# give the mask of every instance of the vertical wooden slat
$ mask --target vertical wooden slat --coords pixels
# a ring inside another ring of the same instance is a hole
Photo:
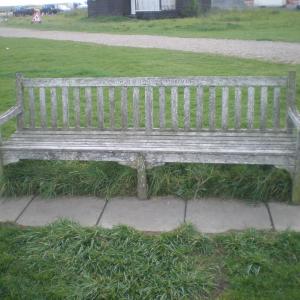
[[[171,90],[171,108],[172,122],[172,126],[174,130],[177,130],[178,128],[178,92],[177,87],[172,87]]]
[[[97,101],[98,119],[98,127],[99,129],[103,129],[104,127],[104,102],[103,91],[103,87],[98,87],[97,90]]]
[[[262,87],[261,90],[261,95],[260,112],[260,128],[263,132],[266,128],[267,118],[267,112],[268,94],[268,88],[266,87]]]
[[[52,88],[50,89],[51,107],[51,127],[53,128],[57,128],[57,99],[56,88]]]
[[[68,128],[69,126],[69,109],[68,92],[68,87],[62,87],[62,101],[63,119],[63,128]]]
[[[30,126],[31,128],[35,128],[35,99],[34,90],[31,86],[28,91],[29,93],[29,106],[30,122]]]
[[[139,89],[138,87],[134,87],[133,90],[133,120],[134,128],[137,129],[139,128],[139,95]]]
[[[203,87],[197,87],[196,94],[196,126],[197,130],[201,130],[201,129],[203,125]]]
[[[121,118],[122,128],[123,130],[127,129],[128,125],[128,111],[127,94],[127,87],[122,87],[121,90]]]
[[[76,128],[80,128],[80,96],[80,89],[77,87],[75,87],[73,91],[74,99],[74,103],[75,119],[75,126]]]
[[[241,98],[242,92],[241,94],[241,89],[242,88],[239,87],[235,88],[235,129],[240,129],[241,127]]]
[[[86,87],[85,89],[86,107],[85,105],[86,115],[86,126],[89,128],[93,127],[92,126],[92,91],[91,87]]]
[[[190,128],[190,89],[189,87],[185,87],[184,90],[184,128],[185,130],[189,130]]]
[[[24,128],[24,93],[23,80],[23,76],[21,73],[17,73],[16,76],[16,96],[17,104],[20,108],[21,107],[22,112],[17,116],[17,129],[19,129],[19,130]]]
[[[109,95],[110,111],[110,127],[111,129],[115,129],[115,101],[114,99],[115,91],[114,87],[110,87],[109,90]]]
[[[223,130],[227,130],[228,128],[228,106],[229,88],[227,87],[223,87],[222,90],[222,128]]]
[[[160,87],[159,90],[159,109],[160,113],[159,117],[160,123],[160,129],[164,129],[165,127],[165,89],[164,87]]]
[[[151,87],[145,87],[145,121],[146,129],[147,131],[151,131],[153,127],[153,88]]]
[[[279,87],[275,87],[274,90],[274,95],[273,118],[273,125],[274,129],[278,130],[280,127],[280,89]]]
[[[46,112],[46,100],[45,89],[46,88],[42,87],[39,89],[40,103],[40,112],[41,126],[42,128],[46,128],[47,127]]]
[[[248,99],[247,116],[247,125],[248,129],[253,129],[254,127],[254,114],[255,96],[255,88],[253,87],[249,87],[248,90]]]
[[[211,130],[215,130],[215,125],[216,107],[216,88],[214,87],[210,87],[209,90],[209,129]]]
[[[289,107],[293,108],[295,107],[296,91],[296,72],[294,71],[290,71],[288,74],[287,90],[286,97],[286,103],[287,107],[286,108],[286,112],[288,112]],[[294,126],[293,122],[288,115],[288,113],[286,113],[286,121],[287,131],[291,133],[292,133]]]

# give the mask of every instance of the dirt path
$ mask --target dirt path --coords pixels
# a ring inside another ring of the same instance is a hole
[[[207,53],[246,58],[251,58],[268,61],[285,63],[300,64],[300,43],[273,42],[267,41],[254,41],[221,39],[191,38],[165,37],[161,36],[135,35],[121,35],[98,33],[70,32],[58,31],[41,31],[35,30],[0,27],[0,36],[5,37],[20,37],[44,39],[83,42],[114,46],[120,46],[146,48],[154,48],[183,51],[187,51],[199,53]]]

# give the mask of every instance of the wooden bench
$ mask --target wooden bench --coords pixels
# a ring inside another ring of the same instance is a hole
[[[173,162],[190,163],[245,164],[271,165],[288,170],[293,178],[292,201],[300,202],[300,119],[295,104],[295,72],[290,72],[288,76],[282,77],[197,77],[175,78],[26,78],[17,73],[16,85],[17,105],[0,116],[0,126],[12,118],[17,117],[17,131],[7,141],[3,141],[0,147],[1,159],[1,166],[24,159],[35,160],[57,160],[112,161],[127,165],[137,169],[138,181],[137,193],[139,198],[143,199],[147,198],[146,168]]]

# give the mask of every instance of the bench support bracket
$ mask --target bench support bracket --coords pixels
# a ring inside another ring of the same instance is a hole
[[[137,158],[136,164],[137,172],[137,195],[140,200],[145,200],[148,198],[147,187],[146,168],[146,163],[144,157],[141,155],[140,154]]]

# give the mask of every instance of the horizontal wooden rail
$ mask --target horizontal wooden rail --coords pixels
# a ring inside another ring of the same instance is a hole
[[[171,87],[190,86],[232,86],[236,87],[249,86],[271,86],[278,87],[287,85],[287,77],[209,77],[203,77],[198,77],[171,78],[155,77],[146,77],[128,78],[124,77],[116,78],[37,78],[33,79],[27,78],[23,78],[23,86],[26,87],[94,87],[102,86],[111,87],[123,86],[130,87],[144,87],[148,86],[157,87],[163,87],[167,86]]]

